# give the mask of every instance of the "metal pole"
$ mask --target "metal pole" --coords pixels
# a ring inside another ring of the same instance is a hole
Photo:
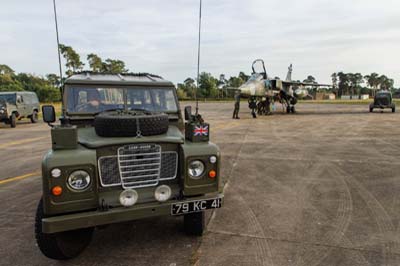
[[[199,18],[199,25],[198,42],[198,54],[197,71],[197,86],[195,94],[196,106],[196,115],[198,115],[198,104],[197,91],[199,87],[200,69],[200,56],[201,48],[200,50],[201,44],[201,27],[202,9],[202,0],[200,0]]]
[[[60,77],[60,85],[61,95],[63,98],[63,79],[62,72],[61,55],[60,51],[59,34],[58,28],[57,13],[56,4],[56,0],[53,0],[54,14],[55,23],[56,33],[57,44],[58,58],[59,67]],[[65,107],[63,101],[62,102],[62,114],[64,118],[66,112]]]
[[[57,44],[58,57],[59,65],[60,79],[62,84],[62,74],[61,57],[59,45],[59,37],[58,26],[57,15],[56,4],[56,0],[53,0],[54,13],[55,23],[56,32]]]

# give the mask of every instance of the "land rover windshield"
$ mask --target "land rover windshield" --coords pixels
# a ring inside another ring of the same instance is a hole
[[[144,110],[154,112],[160,112],[171,113],[179,111],[173,87],[169,88],[146,87],[140,88],[136,87],[132,88],[127,87],[121,88],[90,87],[76,86],[66,88],[66,96],[67,100],[66,105],[68,113],[98,113],[109,110],[121,109],[134,110]]]
[[[7,94],[0,94],[0,101],[2,101],[10,103],[15,103],[16,101],[16,94],[14,93],[9,93]]]

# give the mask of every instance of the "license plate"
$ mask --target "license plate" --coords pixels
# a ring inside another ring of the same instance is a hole
[[[171,209],[171,214],[174,215],[184,214],[203,211],[203,210],[210,209],[220,208],[222,204],[222,198],[216,198],[214,199],[200,200],[185,202],[178,203],[172,204]]]

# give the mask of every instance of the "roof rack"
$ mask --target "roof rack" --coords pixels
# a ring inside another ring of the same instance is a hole
[[[135,73],[131,72],[125,73],[121,73],[103,72],[85,71],[78,71],[80,72],[75,72],[70,76],[82,74],[86,75],[90,80],[90,75],[118,75],[122,80],[124,76],[144,77],[148,77],[150,79],[155,78],[164,79],[161,76],[145,72],[141,72]]]

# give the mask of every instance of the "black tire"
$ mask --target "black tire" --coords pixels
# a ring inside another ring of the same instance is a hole
[[[395,107],[392,107],[392,113],[395,113],[395,109],[396,111]]]
[[[372,113],[374,108],[370,107],[369,109],[370,113],[371,111]]]
[[[35,109],[30,117],[31,122],[33,123],[37,123],[38,121],[38,113]]]
[[[9,121],[11,128],[15,128],[16,126],[16,116],[14,112],[10,117],[10,121]]]
[[[184,229],[186,234],[191,235],[198,236],[202,236],[205,228],[205,214],[203,210],[202,212],[198,212],[187,214],[184,215]]]
[[[76,257],[90,244],[93,234],[94,228],[86,228],[77,230],[51,234],[46,234],[42,232],[42,218],[44,218],[43,207],[43,203],[41,199],[38,205],[36,214],[35,223],[35,236],[37,244],[42,253],[47,257],[52,259],[59,260],[64,260],[71,259]]]
[[[145,136],[159,135],[167,132],[169,124],[168,115],[163,113],[157,113],[133,111],[129,111],[125,112],[121,111],[113,111],[109,112],[105,112],[101,113],[95,117],[94,125],[97,135],[104,137],[129,137],[138,135],[138,128],[137,126],[139,123],[140,135]]]

